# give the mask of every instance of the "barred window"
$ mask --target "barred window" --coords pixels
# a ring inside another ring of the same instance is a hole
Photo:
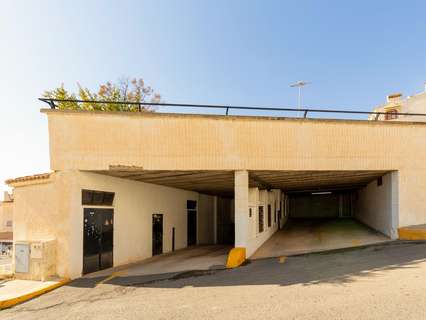
[[[99,191],[91,190],[87,190],[83,189],[82,192],[82,205],[91,205],[108,206],[112,206],[115,194],[116,193],[110,192]]]
[[[258,223],[259,233],[263,232],[264,230],[264,210],[263,206],[259,206],[258,211]]]
[[[272,218],[271,213],[271,206],[269,203],[268,208],[268,227],[271,227],[271,222]]]

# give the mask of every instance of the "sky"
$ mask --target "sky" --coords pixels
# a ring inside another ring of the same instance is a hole
[[[163,101],[173,103],[228,104],[232,105],[297,107],[297,91],[288,85],[299,80],[311,81],[303,93],[303,106],[315,108],[370,111],[373,107],[384,102],[386,95],[397,91],[409,95],[423,91],[426,78],[426,1],[360,1],[302,1],[199,0],[115,1],[43,1],[15,0],[1,2],[0,16],[0,190],[6,190],[5,179],[49,171],[49,146],[46,116],[38,112],[43,105],[37,99],[45,91],[63,84],[71,90],[75,90],[77,82],[95,90],[100,83],[125,77],[142,78],[163,96]]]

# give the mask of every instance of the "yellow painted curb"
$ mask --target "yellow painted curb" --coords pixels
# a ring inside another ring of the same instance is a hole
[[[229,268],[235,268],[243,264],[246,259],[246,249],[243,247],[238,247],[231,249],[231,250],[228,255],[226,267]]]
[[[111,275],[104,279],[100,281],[95,285],[97,286],[103,284],[113,279],[114,278],[124,274],[124,269],[123,271],[113,272]]]
[[[399,237],[400,240],[426,240],[426,227],[424,228],[407,227],[403,227],[398,229]]]
[[[18,304],[29,300],[39,296],[43,294],[53,290],[66,284],[70,282],[70,279],[64,279],[59,282],[52,285],[24,295],[14,298],[3,300],[0,301],[0,310],[2,310],[13,306]]]

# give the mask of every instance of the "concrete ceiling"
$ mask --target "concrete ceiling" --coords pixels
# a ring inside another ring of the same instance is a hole
[[[251,171],[250,173],[251,179],[264,184],[273,189],[281,189],[288,192],[329,190],[348,189],[358,188],[365,185],[383,175],[388,171]]]
[[[318,191],[357,188],[365,185],[383,175],[388,171],[249,171],[249,183],[250,187],[258,187],[262,189],[281,189],[287,192]],[[201,193],[225,196],[232,196],[234,189],[234,175],[233,171],[155,171],[132,169],[122,169],[119,168],[106,171],[94,171],[98,173],[121,178],[156,184],[188,190],[196,191]]]

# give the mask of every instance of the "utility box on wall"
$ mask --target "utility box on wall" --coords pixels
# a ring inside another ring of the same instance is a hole
[[[29,243],[16,243],[15,246],[15,272],[18,273],[28,273],[29,271],[29,254],[30,250],[29,247]]]
[[[46,240],[44,241],[17,241],[15,244],[15,276],[17,279],[38,280],[44,281],[51,277],[56,275],[56,240]]]

